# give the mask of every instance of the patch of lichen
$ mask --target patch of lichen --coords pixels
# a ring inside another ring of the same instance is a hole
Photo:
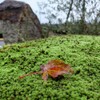
[[[45,39],[28,42],[24,43],[5,46],[3,49],[0,49],[0,100],[6,100],[7,98],[10,100],[88,100],[99,100],[100,98],[100,46],[100,37],[94,36],[73,35],[66,35],[68,36],[53,37]],[[53,59],[60,59],[67,63],[71,65],[75,72],[73,75],[64,75],[64,77],[60,77],[56,79],[52,79],[50,76],[47,81],[48,82],[44,82],[41,77],[41,75],[34,75],[26,77],[25,78],[20,80],[18,77],[21,75],[31,72],[40,70],[40,65],[45,64],[50,60],[52,60]]]

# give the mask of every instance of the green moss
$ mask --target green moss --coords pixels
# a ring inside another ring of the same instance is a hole
[[[71,35],[66,35],[68,36],[53,37],[45,39],[28,42],[19,44],[15,44],[6,46],[2,49],[0,49],[0,100],[88,100],[99,100],[100,98],[100,37],[95,36]],[[40,70],[40,65],[45,64],[50,60],[52,60],[53,59],[60,59],[65,61],[63,62],[70,64],[74,70],[76,72],[72,75],[64,75],[64,78],[52,79],[50,76],[47,81],[48,82],[44,82],[41,77],[41,75],[34,75],[26,77],[25,78],[20,80],[18,77],[21,75],[31,72]]]

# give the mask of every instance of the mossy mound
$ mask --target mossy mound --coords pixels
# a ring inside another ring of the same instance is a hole
[[[0,100],[100,100],[100,37],[95,36],[71,35],[66,35],[68,36],[53,37],[45,39],[28,42],[27,43],[15,44],[10,46],[6,46],[2,49],[0,49]],[[64,75],[64,77],[60,77],[56,79],[52,79],[50,76],[47,81],[48,82],[44,82],[44,80],[42,80],[41,75],[36,75],[28,76],[23,79],[20,80],[18,77],[21,75],[31,72],[38,71],[40,70],[40,65],[45,64],[50,60],[54,60],[52,59],[60,59],[64,61],[66,63],[71,65],[75,72],[73,75]]]

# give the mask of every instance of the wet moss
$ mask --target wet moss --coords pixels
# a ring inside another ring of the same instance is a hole
[[[67,36],[53,37],[50,38],[39,40],[24,43],[9,45],[6,46],[2,49],[0,49],[0,100],[6,100],[8,97],[8,100],[88,100],[99,100],[100,98],[100,46],[100,37],[94,36],[72,35]],[[63,62],[70,64],[74,70],[76,72],[72,75],[63,75],[63,77],[60,77],[56,79],[52,79],[50,76],[47,81],[48,82],[44,82],[41,77],[41,75],[34,75],[26,77],[25,78],[20,80],[18,77],[22,75],[31,71],[39,71],[40,69],[40,65],[45,64],[50,60],[52,60],[53,59],[60,59],[65,61]]]

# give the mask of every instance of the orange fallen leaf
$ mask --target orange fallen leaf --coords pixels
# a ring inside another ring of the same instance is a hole
[[[49,75],[53,78],[55,78],[59,76],[60,75],[67,74],[71,73],[72,75],[74,71],[72,69],[68,64],[66,64],[61,60],[53,60],[49,61],[46,65],[42,65],[41,67],[41,71],[37,72],[32,72],[28,74],[26,74],[22,76],[18,77],[21,78],[25,78],[23,77],[28,76],[34,74],[42,74],[42,78],[43,80],[47,80],[48,79],[48,75]]]

